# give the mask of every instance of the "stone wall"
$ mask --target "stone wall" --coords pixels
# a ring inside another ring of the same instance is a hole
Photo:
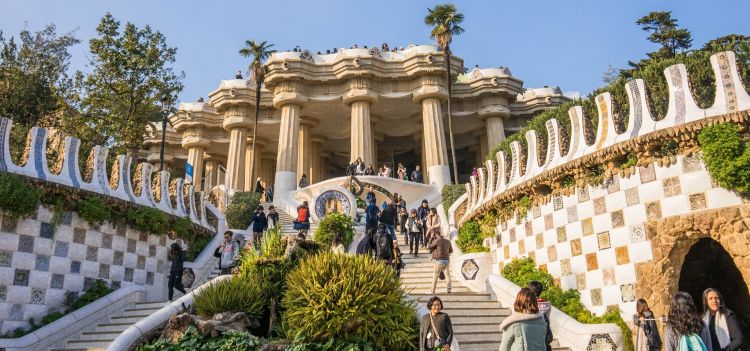
[[[678,156],[675,164],[664,166],[652,164],[646,167],[638,167],[633,175],[626,177],[615,176],[612,180],[600,186],[584,186],[571,195],[555,195],[549,203],[532,207],[525,216],[503,221],[497,228],[498,238],[492,245],[497,261],[503,264],[519,257],[532,257],[541,269],[547,271],[557,279],[563,289],[575,289],[580,292],[582,302],[595,313],[603,313],[607,306],[619,306],[625,316],[634,313],[636,297],[650,297],[638,293],[652,283],[648,277],[637,274],[636,266],[651,262],[661,262],[662,251],[658,242],[652,241],[655,236],[648,233],[657,221],[672,223],[673,219],[707,210],[739,205],[743,200],[737,195],[713,184],[702,162],[698,158]],[[680,264],[672,268],[679,272]],[[674,287],[678,281],[672,276]],[[685,251],[691,246],[687,242]]]
[[[155,236],[135,230],[127,225],[106,223],[97,227],[92,227],[74,212],[65,212],[56,228],[51,224],[53,215],[48,208],[41,206],[33,218],[17,220],[4,216],[0,217],[0,336],[19,328],[25,328],[32,319],[37,322],[48,313],[62,310],[67,302],[100,279],[106,282],[109,287],[116,288],[126,284],[137,284],[147,286],[147,300],[164,300],[166,296],[166,280],[169,264],[167,254],[169,245],[174,241],[164,236]]]

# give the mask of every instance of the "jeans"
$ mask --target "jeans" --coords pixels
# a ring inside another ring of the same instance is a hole
[[[408,235],[407,245],[409,245],[410,251],[414,253],[414,254],[418,254],[419,244],[421,236],[421,232],[409,232]]]
[[[421,229],[421,234],[420,239],[422,247],[426,248],[428,243],[427,244],[426,237],[426,224],[423,222]]]
[[[392,241],[396,241],[397,239],[395,232],[395,225],[393,224],[385,224],[386,230],[390,235]]]
[[[439,275],[441,271],[445,271],[446,280],[447,284],[447,292],[450,293],[451,291],[451,280],[449,260],[435,260],[435,267],[433,277],[431,294],[434,294]]]
[[[186,294],[185,290],[182,283],[182,272],[176,272],[170,271],[168,282],[168,299],[171,301],[173,298],[174,289],[178,290],[184,294]]]

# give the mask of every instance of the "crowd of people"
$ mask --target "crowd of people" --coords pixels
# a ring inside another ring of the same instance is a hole
[[[419,165],[415,166],[415,169],[409,174],[405,166],[399,162],[395,172],[387,163],[380,167],[376,175],[372,164],[365,164],[359,156],[347,166],[346,173],[349,176],[375,175],[385,177],[394,177],[401,180],[408,180],[419,183],[423,183],[423,177],[421,169]]]
[[[393,52],[402,51],[406,49],[404,47],[400,47],[394,46],[392,49],[387,42],[380,45],[380,50],[384,52]],[[333,54],[338,53],[339,49],[337,48],[333,48],[331,49],[326,49],[325,52],[321,51],[317,51],[317,55],[326,54]],[[301,52],[306,51],[299,46],[295,46],[291,51],[294,52]],[[361,47],[357,44],[352,44],[349,49],[357,49]],[[361,48],[368,49],[368,45],[363,45]]]

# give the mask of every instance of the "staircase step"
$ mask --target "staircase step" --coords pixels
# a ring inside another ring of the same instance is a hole
[[[456,292],[448,295],[440,293],[440,298],[444,303],[451,302],[465,302],[482,301],[482,302],[490,300],[490,294],[479,294],[471,292],[469,293],[462,293]],[[427,302],[434,294],[426,294],[412,293],[411,296],[415,298],[419,302]]]
[[[95,331],[107,332],[108,331],[115,331],[122,332],[132,325],[134,323],[110,323],[106,324],[100,324],[96,326]]]
[[[164,301],[156,301],[152,302],[136,302],[135,304],[135,309],[154,308],[159,309],[166,306],[168,302]],[[128,308],[134,308],[130,306],[129,306]]]
[[[76,349],[93,350],[102,350],[107,348],[112,341],[113,340],[104,338],[97,340],[68,340],[66,346],[71,347]]]
[[[476,323],[458,324],[454,322],[452,325],[455,334],[463,334],[475,332],[482,333],[500,333],[500,323],[483,323],[485,324]]]
[[[96,331],[92,332],[85,332],[81,333],[79,340],[102,340],[106,339],[111,341],[115,339],[121,332],[117,331]]]
[[[511,314],[509,309],[499,308],[479,308],[475,309],[457,308],[452,308],[452,306],[447,303],[443,311],[452,317],[455,316],[490,316],[505,317]]]
[[[135,323],[148,316],[148,314],[138,314],[140,315],[120,316],[115,316],[110,318],[112,322],[117,323]]]

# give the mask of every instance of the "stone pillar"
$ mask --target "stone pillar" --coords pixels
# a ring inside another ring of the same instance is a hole
[[[281,110],[281,119],[279,127],[279,136],[276,163],[276,169],[274,185],[274,201],[280,201],[289,196],[291,192],[297,189],[298,142],[300,121],[300,111],[302,106],[306,101],[307,98],[296,92],[296,85],[291,83],[283,86],[283,90],[275,94],[274,101],[274,106]]]
[[[227,167],[228,188],[232,190],[243,190],[245,182],[246,143],[248,128],[252,127],[252,121],[249,117],[249,106],[241,105],[232,105],[227,108],[223,124],[224,129],[229,132],[229,144],[226,169]]]
[[[320,170],[321,165],[320,160],[323,149],[324,137],[315,135],[311,139],[311,145],[312,147],[310,155],[311,155],[311,163],[309,173],[310,179],[310,184],[312,184],[325,180]]]
[[[261,176],[259,171],[260,167],[260,156],[264,146],[267,144],[267,140],[260,138],[256,141],[256,150],[253,150],[252,143],[252,138],[249,138],[246,145],[245,168],[245,191],[254,191],[255,189],[256,179]],[[252,178],[254,172],[255,178]]]
[[[370,113],[370,106],[377,101],[377,95],[369,89],[369,80],[366,78],[354,78],[349,81],[349,91],[344,95],[343,100],[344,104],[351,107],[350,138],[350,159],[354,160],[359,157],[366,165],[374,163],[373,156],[373,140],[372,123]]]
[[[488,149],[489,146],[487,133],[483,132],[485,131],[480,131],[477,136],[479,141],[479,145],[478,148],[481,160],[485,159],[489,152]],[[484,162],[480,161],[481,162],[477,164],[477,167],[481,167],[483,163]]]
[[[311,179],[312,151],[311,129],[317,125],[317,121],[308,117],[300,118],[300,125],[298,135],[298,150],[297,173],[296,178],[298,183],[302,176],[302,175],[306,175],[308,180],[308,184],[312,184]]]
[[[196,191],[210,191],[210,189],[217,185],[218,178],[217,174],[219,166],[219,162],[214,159],[206,159],[205,162],[205,172],[206,178],[204,183],[204,187],[200,189],[196,189]]]
[[[198,146],[188,147],[188,157],[187,161],[193,168],[192,183],[195,187],[199,187],[201,185],[203,168],[203,154],[206,148]]]
[[[485,119],[486,127],[486,136],[487,146],[490,151],[498,144],[502,142],[505,138],[503,121],[502,117],[498,116],[490,116]]]
[[[436,97],[427,97],[421,100],[422,106],[422,111],[423,133],[425,156],[424,154],[426,172],[429,176],[429,183],[441,187],[446,184],[450,184],[450,173],[447,154],[446,139],[443,124],[443,116],[440,99]]]

